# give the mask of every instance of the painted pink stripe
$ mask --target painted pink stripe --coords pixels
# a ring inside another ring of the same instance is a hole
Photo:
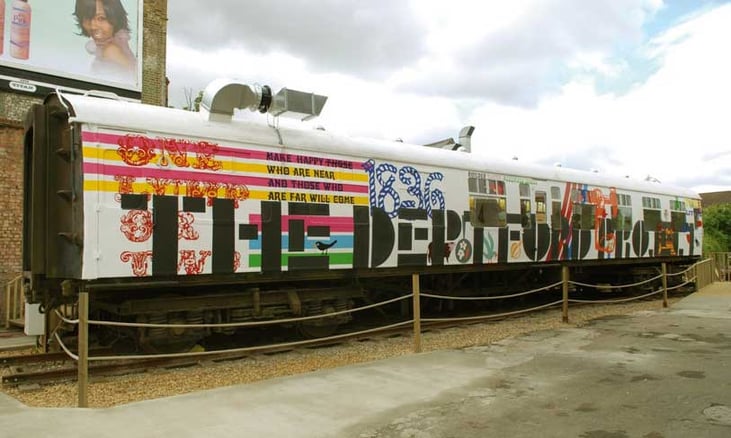
[[[362,162],[358,161],[342,160],[331,160],[327,158],[323,158],[324,162],[321,164],[296,161],[300,159],[306,160],[312,157],[306,155],[292,154],[281,154],[288,155],[294,160],[290,162],[276,162],[282,165],[319,165],[323,167],[330,167],[336,169],[348,170],[337,164],[336,162],[349,163],[354,171],[362,169]],[[267,160],[267,152],[240,148],[236,147],[218,145],[217,156],[221,156],[262,160]],[[87,142],[95,142],[109,144],[118,145],[118,140],[124,136],[113,134],[90,132],[83,131],[82,134],[82,141]],[[156,140],[152,137],[151,140]]]
[[[351,233],[354,231],[353,218],[351,217],[314,216],[291,215],[282,215],[282,232],[289,232],[289,219],[300,220],[304,220],[305,227],[312,226],[329,226],[331,232],[346,232]],[[249,217],[249,223],[252,224],[261,225],[261,215],[255,214],[251,214]]]
[[[85,174],[91,174],[115,176],[119,175],[132,176],[140,178],[163,178],[179,180],[192,180],[210,183],[214,182],[236,184],[244,184],[248,186],[269,187],[270,180],[275,178],[248,176],[243,176],[206,172],[199,172],[143,167],[109,165],[85,162],[83,167]],[[343,190],[331,193],[368,193],[368,184],[361,185],[340,183],[332,180],[331,184],[339,184],[343,185]],[[290,188],[272,187],[272,190],[278,191],[288,189],[294,189],[298,187],[292,187],[292,182],[288,182]],[[320,191],[329,191],[324,189],[323,184],[320,182]],[[295,180],[303,182],[305,180]]]

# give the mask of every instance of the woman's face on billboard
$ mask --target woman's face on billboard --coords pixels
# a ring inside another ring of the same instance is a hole
[[[108,20],[101,0],[96,0],[96,13],[94,17],[82,20],[82,25],[84,29],[92,38],[95,42],[100,43],[110,40],[113,36],[114,31],[113,26]]]

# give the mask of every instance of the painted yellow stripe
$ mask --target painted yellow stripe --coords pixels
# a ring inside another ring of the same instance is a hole
[[[276,167],[282,169],[287,169],[290,175],[275,174],[271,174],[267,171],[267,164],[236,161],[230,159],[222,160],[222,171],[233,172],[260,173],[272,178],[297,177],[308,177],[306,176],[295,175],[295,170],[310,169],[310,178],[315,178],[313,168],[292,166],[282,166],[276,163]],[[123,163],[122,159],[115,149],[108,149],[86,146],[83,149],[83,155],[85,160],[104,160],[108,162]],[[334,182],[352,181],[357,182],[368,182],[368,175],[359,171],[337,171],[332,168],[318,168],[318,170],[329,172],[334,172]],[[170,169],[181,170],[189,169],[194,170],[193,166],[197,161],[195,157],[188,157],[187,161],[190,167],[188,168],[176,168],[171,165]],[[161,158],[158,154],[149,164],[157,166]]]
[[[283,191],[251,190],[248,199],[261,200],[266,200],[270,199],[270,193],[275,194],[284,193],[285,199],[275,199],[286,201],[305,202],[310,201],[309,196],[315,193],[309,193],[293,191]],[[333,192],[317,192],[318,195],[324,195],[328,196],[328,203],[363,205],[368,205],[369,200],[367,196],[355,196],[345,192],[341,193]],[[119,182],[114,181],[84,180],[84,191],[119,192]],[[153,192],[151,185],[144,183],[133,183],[132,187],[133,193],[139,194],[145,192],[149,193]],[[166,189],[165,194],[175,196],[175,187],[169,185]],[[225,189],[218,189],[217,194],[217,198],[226,198],[225,193]],[[178,196],[185,195],[185,187],[181,185],[178,190]],[[341,202],[351,197],[353,202]],[[298,195],[300,196],[305,195],[305,199],[298,199]],[[340,202],[334,202],[340,198]]]

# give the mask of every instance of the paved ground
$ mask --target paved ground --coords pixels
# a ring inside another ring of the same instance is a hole
[[[0,393],[0,435],[11,437],[31,436],[76,437],[346,437],[369,438],[523,437],[648,438],[679,437],[731,437],[731,283],[718,283],[681,301],[669,310],[599,320],[586,327],[538,332],[484,347],[419,354],[292,377],[131,404],[108,409],[31,409]]]

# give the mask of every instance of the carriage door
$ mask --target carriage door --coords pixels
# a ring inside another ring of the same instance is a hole
[[[547,199],[546,192],[540,191],[536,191],[534,195],[534,202],[536,211],[535,218],[535,225],[534,229],[535,233],[535,256],[534,260],[538,261],[544,259],[550,247],[550,229],[548,224]]]

